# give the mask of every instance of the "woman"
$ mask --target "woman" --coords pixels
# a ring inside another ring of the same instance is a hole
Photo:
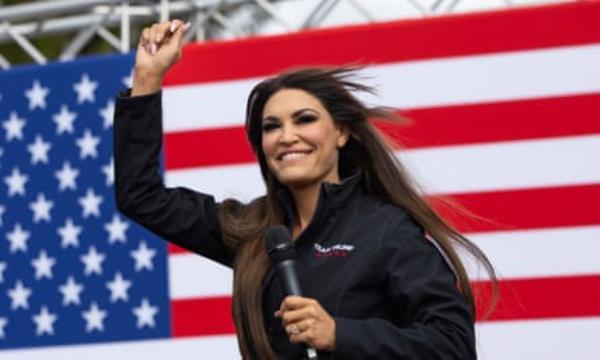
[[[234,272],[233,312],[241,355],[246,359],[299,359],[303,357],[303,344],[318,349],[320,359],[475,359],[474,304],[466,273],[455,248],[461,246],[480,259],[494,279],[493,269],[482,252],[443,221],[420,195],[390,149],[368,121],[370,117],[395,118],[392,114],[381,108],[367,108],[352,95],[351,91],[370,91],[369,87],[349,81],[351,72],[348,68],[296,70],[263,81],[253,89],[248,99],[246,129],[267,187],[267,194],[245,205],[233,199],[216,204],[212,196],[183,188],[164,189],[158,170],[158,157],[162,139],[160,87],[164,74],[181,55],[181,38],[187,27],[177,20],[154,25],[144,30],[138,47],[132,91],[119,95],[115,115],[115,157],[117,205],[122,212],[159,235],[183,247],[233,268]],[[266,254],[263,234],[266,228],[282,223],[290,229],[298,257],[298,271],[305,297],[286,296]]]

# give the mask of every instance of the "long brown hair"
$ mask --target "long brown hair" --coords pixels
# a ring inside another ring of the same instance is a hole
[[[270,265],[262,234],[266,228],[284,222],[275,197],[276,192],[284,187],[268,169],[262,147],[262,114],[265,103],[277,91],[285,88],[302,89],[319,99],[335,121],[347,127],[350,132],[350,139],[340,151],[339,164],[340,179],[357,168],[362,171],[365,191],[371,196],[377,197],[406,209],[442,251],[455,271],[459,287],[475,315],[475,304],[467,273],[456,249],[460,246],[474,256],[485,267],[495,285],[496,278],[494,269],[484,253],[474,244],[458,232],[438,215],[420,192],[384,138],[370,122],[370,118],[399,120],[398,116],[386,108],[366,106],[352,94],[357,91],[372,92],[372,88],[351,80],[357,69],[352,67],[306,68],[289,71],[259,83],[251,92],[248,99],[246,117],[246,129],[249,140],[258,158],[260,169],[267,188],[266,194],[245,205],[233,199],[225,200],[218,211],[226,244],[236,252],[233,299],[233,313],[241,354],[245,358],[277,359],[276,355],[270,346],[263,321],[262,306],[262,281]]]

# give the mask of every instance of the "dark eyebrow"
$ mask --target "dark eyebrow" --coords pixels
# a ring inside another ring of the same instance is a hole
[[[311,108],[303,108],[296,111],[292,114],[292,118],[296,118],[306,111],[308,111],[316,113],[318,115],[320,115],[321,114],[317,111]],[[278,117],[274,116],[268,116],[263,119],[263,121],[271,120],[269,121],[278,121],[279,119]]]
[[[311,108],[305,108],[298,110],[292,114],[292,117],[295,118],[299,116],[304,112],[306,111],[310,111],[316,113],[318,115],[320,115],[319,112]]]

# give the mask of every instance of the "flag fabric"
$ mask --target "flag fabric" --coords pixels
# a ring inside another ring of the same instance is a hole
[[[0,198],[2,240],[0,244],[0,348],[15,348],[166,337],[170,334],[166,246],[154,236],[124,218],[115,210],[113,190],[112,128],[115,92],[125,87],[131,67],[131,57],[120,57],[21,69],[2,74],[0,115],[3,131],[0,148],[2,152],[0,172],[2,187]]]
[[[265,192],[261,177],[243,130],[245,98],[255,83],[282,70],[301,65],[365,64],[364,81],[379,88],[378,96],[361,96],[368,104],[394,106],[412,121],[408,126],[378,125],[382,131],[403,145],[395,151],[435,204],[437,195],[447,196],[488,221],[462,218],[440,204],[439,211],[486,252],[499,273],[501,300],[492,315],[477,322],[478,351],[480,359],[599,359],[600,349],[594,345],[600,331],[600,60],[600,1],[546,6],[310,31],[271,37],[187,46],[181,61],[168,75],[163,92],[165,140],[164,164],[166,185],[190,187],[213,194],[219,200],[230,197],[248,200]],[[0,75],[1,168],[0,213],[0,345],[2,358],[103,358],[125,354],[149,358],[239,358],[230,312],[231,272],[218,264],[165,244],[115,212],[112,196],[111,99],[131,72],[132,56],[106,58],[14,70]],[[491,286],[485,273],[466,257],[473,283],[479,290]]]

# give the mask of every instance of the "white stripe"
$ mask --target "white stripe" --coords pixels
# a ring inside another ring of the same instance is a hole
[[[600,135],[581,136],[472,145],[451,146],[409,150],[398,154],[409,171],[427,193],[461,193],[509,189],[600,183],[600,166],[596,166],[600,160]],[[257,165],[252,164],[195,168],[183,170],[169,170],[166,175],[166,185],[171,186],[187,186],[212,194],[219,200],[229,197],[235,197],[244,200],[249,200],[264,193],[264,185]]]
[[[589,135],[546,139],[515,141],[494,143],[427,148],[407,151],[405,156],[400,152],[400,157],[411,173],[423,187],[426,193],[460,193],[521,188],[587,184],[600,182],[600,166],[596,166],[600,161],[600,135]]]
[[[365,74],[374,78],[365,82],[377,86],[380,97],[361,96],[366,102],[403,108],[414,108],[469,103],[476,103],[596,92],[600,91],[600,44],[511,52],[416,61],[372,66],[365,70]],[[194,85],[171,86],[164,88],[165,131],[233,126],[243,124],[246,98],[250,90],[261,78]]]
[[[500,280],[516,278],[528,278],[593,274],[600,274],[600,263],[597,256],[600,252],[600,226],[589,226],[525,231],[511,231],[495,232],[466,235],[486,253],[497,271]],[[231,270],[191,253],[182,253],[169,256],[171,295],[174,299],[231,295]],[[483,268],[479,267],[470,257],[462,256],[472,280],[485,280],[489,279]]]
[[[600,252],[600,226],[586,226],[582,227],[571,227],[536,230],[492,232],[467,235],[469,239],[479,246],[489,258],[496,270],[500,280],[520,278],[535,278],[559,276],[600,274],[600,262],[597,257]],[[472,280],[485,280],[489,278],[483,268],[478,266],[471,258],[464,256],[464,260]]]
[[[600,45],[590,45],[555,48],[440,59],[385,66],[375,73],[381,84],[382,101],[393,106],[414,108],[469,103],[492,102],[506,100],[534,98],[600,91],[600,69],[597,65],[600,60]]]
[[[596,346],[597,336],[600,332],[600,317],[589,318],[491,322],[476,324],[478,355],[479,360],[560,360],[576,358],[578,360],[600,360],[600,347]],[[105,344],[80,345],[0,351],[3,360],[78,360],[83,358],[90,360],[121,359],[126,353],[128,358],[148,360],[174,358],[181,360],[191,360],[216,358],[226,360],[240,359],[235,336],[207,336],[168,340],[151,340],[135,342],[120,342]]]
[[[208,336],[201,337],[180,339],[148,340],[133,342],[121,342],[38,348],[29,348],[22,350],[16,350],[0,351],[0,357],[4,360],[82,360],[131,359],[155,360],[164,359],[193,360],[204,359],[240,359],[237,343],[235,336]]]
[[[232,270],[224,266],[200,256],[186,252],[186,253],[171,254],[168,259],[169,273],[169,294],[172,299],[186,299],[198,297],[205,297],[231,295],[232,287]]]
[[[527,321],[509,321],[482,323],[476,326],[478,338],[478,354],[480,360],[563,360],[567,359],[588,360],[600,360],[600,346],[598,346],[598,334],[600,334],[600,317]]]
[[[245,115],[246,98],[255,84],[259,82],[262,78],[232,81],[194,85],[182,85],[165,87],[163,91],[163,98],[164,128],[165,132],[181,130],[204,128],[216,128],[243,124]]]
[[[177,186],[186,186],[213,195],[218,201],[232,197],[244,201],[248,201],[265,193],[265,188],[258,165],[254,164],[246,164],[242,165],[233,165],[213,167],[196,168],[183,170],[170,170],[165,173],[165,184],[170,187]]]

